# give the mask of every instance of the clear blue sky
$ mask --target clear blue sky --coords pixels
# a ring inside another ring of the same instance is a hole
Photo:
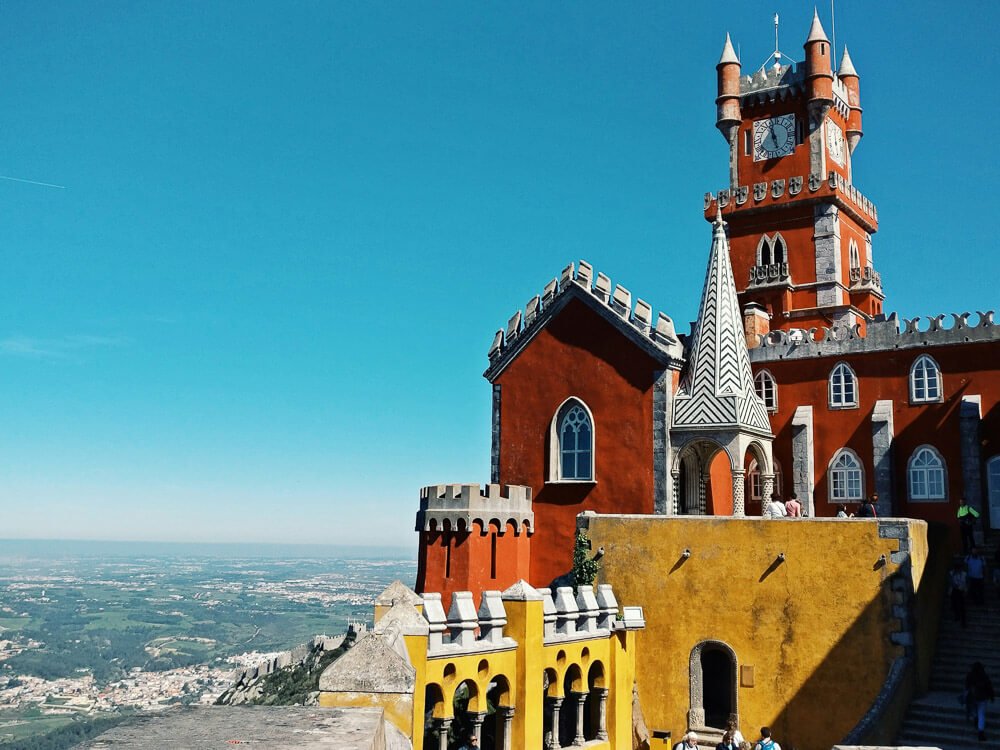
[[[798,60],[814,6],[806,2],[652,3],[47,2],[20,0],[0,6],[0,174],[67,186],[64,190],[0,180],[0,537],[414,544],[413,521],[420,486],[435,482],[489,480],[489,386],[481,377],[493,332],[569,261],[584,258],[685,326],[695,313],[711,235],[701,215],[702,193],[726,186],[726,146],[714,127],[715,65],[728,29],[741,50],[746,70],[762,63],[772,48],[772,14],[781,14],[781,48]],[[839,1],[836,41],[848,44],[861,78],[865,136],[855,155],[855,182],[881,209],[875,256],[892,308],[906,315],[997,306],[996,93],[1000,4]],[[831,34],[829,4],[820,3],[821,18]]]

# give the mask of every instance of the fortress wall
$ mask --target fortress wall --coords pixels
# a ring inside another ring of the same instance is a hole
[[[595,546],[605,548],[600,581],[613,584],[620,600],[644,606],[647,629],[638,635],[637,683],[649,729],[670,729],[676,738],[703,721],[692,704],[691,658],[694,648],[705,641],[720,641],[736,652],[735,695],[741,730],[749,737],[768,724],[781,744],[805,750],[825,750],[846,737],[873,705],[895,660],[925,653],[934,629],[916,621],[916,611],[937,612],[918,603],[925,587],[935,599],[941,588],[924,584],[928,553],[926,522],[906,519],[857,520],[813,519],[765,521],[758,519],[601,515],[580,517]]]

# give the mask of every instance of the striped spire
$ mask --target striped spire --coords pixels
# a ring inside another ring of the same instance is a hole
[[[735,429],[770,435],[771,428],[764,404],[756,394],[731,265],[726,227],[720,209],[713,224],[713,239],[697,324],[687,369],[674,405],[673,428]]]

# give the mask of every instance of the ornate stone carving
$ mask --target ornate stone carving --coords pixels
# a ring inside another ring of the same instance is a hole
[[[789,178],[788,189],[789,194],[793,196],[798,194],[801,192],[803,184],[803,178],[799,176]]]
[[[768,184],[765,182],[754,183],[754,200],[759,201],[763,200],[767,194]]]
[[[784,193],[785,187],[785,179],[778,179],[771,182],[771,193],[772,197],[776,199],[781,197]]]
[[[746,186],[739,186],[735,191],[735,200],[737,205],[743,205],[747,201],[749,193],[749,188]]]

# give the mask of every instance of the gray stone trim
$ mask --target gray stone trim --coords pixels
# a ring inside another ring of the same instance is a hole
[[[841,244],[839,210],[834,204],[824,203],[814,206],[814,223],[815,269],[817,282],[826,282],[832,285],[817,287],[817,305],[821,307],[840,305],[845,302],[842,289],[837,285],[841,279],[841,265],[840,248]]]
[[[979,435],[981,419],[981,395],[971,394],[962,397],[960,408],[960,444],[963,486],[963,493],[970,505],[980,511],[981,519],[989,519],[990,510],[984,498],[981,469],[982,465]]]
[[[500,483],[500,478],[501,426],[501,384],[493,383],[492,388],[491,451],[491,483]]]
[[[654,514],[667,514],[670,506],[669,500],[671,479],[668,468],[671,463],[671,443],[669,425],[673,393],[670,387],[671,371],[667,370],[659,372],[653,391],[653,440]]]
[[[798,406],[792,418],[792,486],[802,504],[805,514],[811,517],[815,517],[814,502],[815,472],[814,467],[814,445],[813,406]]]
[[[888,317],[867,322],[865,336],[861,335],[857,326],[810,329],[775,330],[761,337],[760,345],[749,350],[751,361],[755,363],[828,357],[842,357],[846,355],[910,349],[930,350],[931,347],[1000,341],[1000,325],[994,324],[994,311],[976,312],[978,319],[973,324],[971,312],[951,313],[952,327],[945,326],[946,315],[942,314],[903,320],[902,327],[895,313]],[[928,321],[926,331],[919,330],[922,320]]]
[[[876,509],[879,517],[891,516],[895,505],[893,490],[893,457],[892,446],[894,437],[893,400],[880,400],[875,403],[872,415],[873,468],[873,486],[879,497]]]

